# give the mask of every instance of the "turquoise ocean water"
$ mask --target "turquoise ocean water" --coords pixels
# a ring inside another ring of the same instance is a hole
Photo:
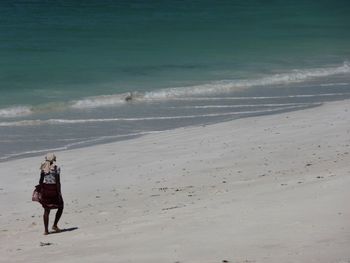
[[[345,0],[295,1],[169,1],[115,1],[87,0],[83,1],[3,0],[0,5],[0,160],[29,154],[39,154],[52,149],[60,149],[131,137],[178,127],[315,106],[323,101],[348,98],[350,93],[350,2]],[[133,99],[128,102],[124,100],[131,94]]]

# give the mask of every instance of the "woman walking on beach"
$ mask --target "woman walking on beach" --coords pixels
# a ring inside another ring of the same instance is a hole
[[[44,209],[44,213],[43,217],[45,230],[44,235],[49,234],[48,226],[49,222],[49,215],[51,209],[58,209],[56,213],[55,220],[52,229],[55,233],[61,231],[57,225],[60,218],[62,214],[64,205],[63,200],[61,193],[60,174],[60,168],[56,164],[56,156],[52,153],[46,154],[45,161],[41,164],[40,171],[41,169],[39,185],[40,184],[41,197],[40,202]]]

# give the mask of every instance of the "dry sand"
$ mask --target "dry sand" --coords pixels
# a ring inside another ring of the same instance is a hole
[[[320,107],[275,115],[248,118],[206,126],[183,128],[150,135],[135,139],[56,153],[63,172],[61,176],[65,209],[60,224],[67,232],[43,236],[42,209],[40,205],[31,201],[31,193],[39,178],[39,167],[42,157],[34,157],[0,163],[0,262],[140,262],[145,263],[226,262],[312,262],[343,263],[350,262],[350,101],[327,103]],[[55,215],[52,211],[50,219],[51,224]]]

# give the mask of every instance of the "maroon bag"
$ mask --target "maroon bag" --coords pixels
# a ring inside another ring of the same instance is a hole
[[[37,187],[36,185],[32,195],[32,201],[39,202],[41,201],[41,189],[40,185],[37,185]]]

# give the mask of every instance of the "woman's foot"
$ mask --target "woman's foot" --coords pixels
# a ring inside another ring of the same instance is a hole
[[[53,231],[57,232],[61,232],[61,229],[57,226],[53,226],[52,229]]]
[[[43,235],[48,235],[50,233],[47,231],[45,231]]]

